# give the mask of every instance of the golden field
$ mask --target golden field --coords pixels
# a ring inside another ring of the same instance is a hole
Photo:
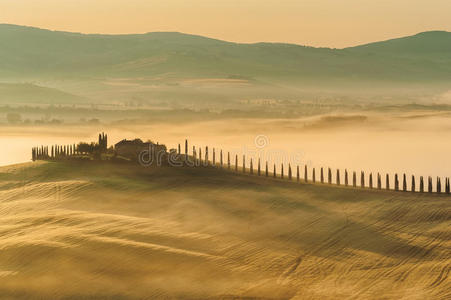
[[[145,299],[166,298],[206,299],[449,299],[451,295],[451,200],[449,196],[353,189],[326,185],[297,183],[238,174],[212,168],[145,168],[126,164],[60,162],[56,163],[37,162],[0,167],[0,298],[83,299]]]

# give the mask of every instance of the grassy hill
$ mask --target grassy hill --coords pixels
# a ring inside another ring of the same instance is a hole
[[[140,77],[187,78],[240,78],[267,81],[299,83],[333,84],[341,84],[358,81],[403,82],[444,82],[451,79],[451,32],[433,32],[420,34],[415,36],[346,49],[315,48],[296,45],[263,43],[253,44],[242,44],[227,42],[198,36],[166,32],[130,35],[91,35],[52,31],[5,24],[0,26],[0,39],[2,43],[0,50],[0,78],[33,77],[84,77],[101,77],[136,78]]]
[[[449,279],[451,211],[449,197],[352,189],[291,183],[236,174],[214,169],[164,168],[143,168],[129,165],[52,163],[37,162],[0,168],[0,273],[1,279],[0,294],[7,297],[110,299],[173,298],[210,299],[338,299],[343,298],[448,299],[451,286]]]
[[[67,103],[82,102],[87,100],[82,97],[78,96],[52,88],[44,87],[29,83],[0,83],[0,103],[43,103],[52,104]]]

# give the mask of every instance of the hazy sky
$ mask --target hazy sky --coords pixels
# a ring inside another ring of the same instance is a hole
[[[141,33],[155,31],[175,31],[203,35],[236,42],[252,42],[263,41],[286,42],[317,46],[342,47],[407,35],[429,30],[444,30],[451,31],[451,0],[0,0],[0,23],[9,23],[34,26],[51,29],[89,33]]]

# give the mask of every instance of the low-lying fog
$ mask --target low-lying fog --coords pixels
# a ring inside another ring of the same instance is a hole
[[[439,176],[446,177],[451,175],[451,116],[450,112],[422,113],[417,112],[400,114],[364,113],[360,114],[327,116],[298,119],[243,119],[182,123],[173,124],[169,123],[138,125],[134,124],[82,126],[14,127],[0,127],[0,165],[4,165],[29,161],[31,156],[30,148],[36,145],[71,144],[81,141],[95,141],[100,130],[108,133],[110,145],[124,138],[130,139],[138,137],[166,144],[170,148],[175,148],[179,142],[183,145],[185,138],[188,138],[190,152],[193,145],[197,147],[206,145],[231,152],[233,164],[235,154],[239,154],[239,165],[243,154],[247,156],[247,165],[252,157],[255,168],[258,157],[276,164],[279,172],[281,162],[302,165],[306,163],[311,167],[329,167],[359,171],[389,173],[395,172],[427,176]]]

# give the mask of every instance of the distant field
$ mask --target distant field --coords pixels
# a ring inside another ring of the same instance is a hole
[[[17,298],[114,299],[172,298],[212,299],[449,299],[451,287],[449,276],[451,268],[451,199],[446,196],[351,189],[322,185],[299,184],[230,173],[215,169],[163,168],[144,168],[126,165],[99,164],[49,163],[39,162],[0,167],[0,296]]]

